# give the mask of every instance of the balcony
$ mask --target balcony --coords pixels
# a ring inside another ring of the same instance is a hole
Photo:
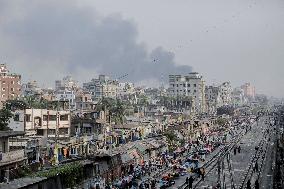
[[[25,157],[24,149],[20,150],[11,151],[6,153],[0,153],[0,166],[6,165],[11,163],[15,163],[23,160],[27,157]]]

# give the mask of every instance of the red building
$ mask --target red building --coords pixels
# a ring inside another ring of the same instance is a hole
[[[9,74],[9,70],[7,68],[6,64],[0,64],[0,104],[2,105],[6,100],[15,99],[19,97],[21,93],[21,76],[17,74]]]

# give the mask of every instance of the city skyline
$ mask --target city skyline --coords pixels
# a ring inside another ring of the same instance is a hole
[[[47,86],[53,86],[54,80],[59,79],[66,75],[71,75],[82,83],[100,74],[110,75],[114,79],[126,74],[130,74],[126,80],[143,83],[151,83],[158,84],[162,78],[166,81],[169,74],[184,74],[195,70],[203,75],[208,84],[229,81],[235,86],[239,86],[244,83],[249,82],[256,86],[258,93],[263,93],[269,96],[284,97],[284,91],[280,86],[283,81],[281,74],[283,56],[281,50],[283,48],[281,31],[283,30],[283,24],[277,20],[282,17],[283,2],[275,0],[271,3],[267,1],[236,2],[231,4],[209,4],[204,1],[197,3],[190,1],[182,1],[175,3],[168,1],[155,1],[151,7],[149,1],[132,3],[126,0],[118,3],[114,1],[71,1],[68,5],[64,0],[59,3],[54,1],[44,2],[31,1],[28,5],[22,0],[17,3],[1,1],[0,16],[1,25],[0,34],[1,43],[0,48],[1,63],[7,63],[13,72],[22,73],[24,81],[37,80]],[[147,15],[142,14],[146,7],[148,7]],[[168,14],[169,9],[178,14]],[[160,9],[156,11],[157,4]],[[213,11],[220,10],[218,14]],[[209,13],[203,15],[205,11]]]

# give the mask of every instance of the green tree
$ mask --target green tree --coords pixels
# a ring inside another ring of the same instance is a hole
[[[3,108],[5,109],[1,109],[0,112],[0,130],[2,131],[9,130],[8,125],[10,120],[13,116],[13,115],[9,109]]]

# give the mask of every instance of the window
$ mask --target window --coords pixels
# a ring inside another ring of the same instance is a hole
[[[176,84],[177,87],[180,85]]]
[[[187,87],[190,87],[190,84],[187,84]]]
[[[15,114],[14,117],[14,121],[19,121],[19,114]]]
[[[37,129],[37,135],[42,136],[44,135],[43,129]]]
[[[12,86],[15,82],[13,81],[11,81]]]
[[[57,117],[56,115],[49,115],[49,120],[52,121],[56,121]]]
[[[176,85],[172,84],[173,87]]]
[[[68,121],[68,114],[64,114],[66,115],[60,115],[60,121]]]
[[[25,117],[25,121],[27,122],[31,122],[31,115],[30,114],[26,114]]]
[[[2,94],[2,98],[6,97],[5,96],[5,94]]]
[[[2,81],[3,86],[5,83],[6,85],[6,81]]]
[[[59,135],[64,135],[68,134],[68,128],[59,128]]]
[[[55,135],[56,131],[55,133],[55,129],[48,129],[48,135]]]
[[[43,115],[43,121],[47,121],[48,120],[48,116],[47,115]]]
[[[186,87],[186,84],[183,84],[183,87]]]
[[[194,88],[195,87],[198,85],[194,84]]]
[[[2,87],[2,91],[5,91],[7,89],[3,88]]]
[[[195,93],[198,91],[194,90],[194,94]]]
[[[14,88],[11,88],[11,91],[14,91]]]
[[[188,90],[188,94],[189,93],[192,91]]]

